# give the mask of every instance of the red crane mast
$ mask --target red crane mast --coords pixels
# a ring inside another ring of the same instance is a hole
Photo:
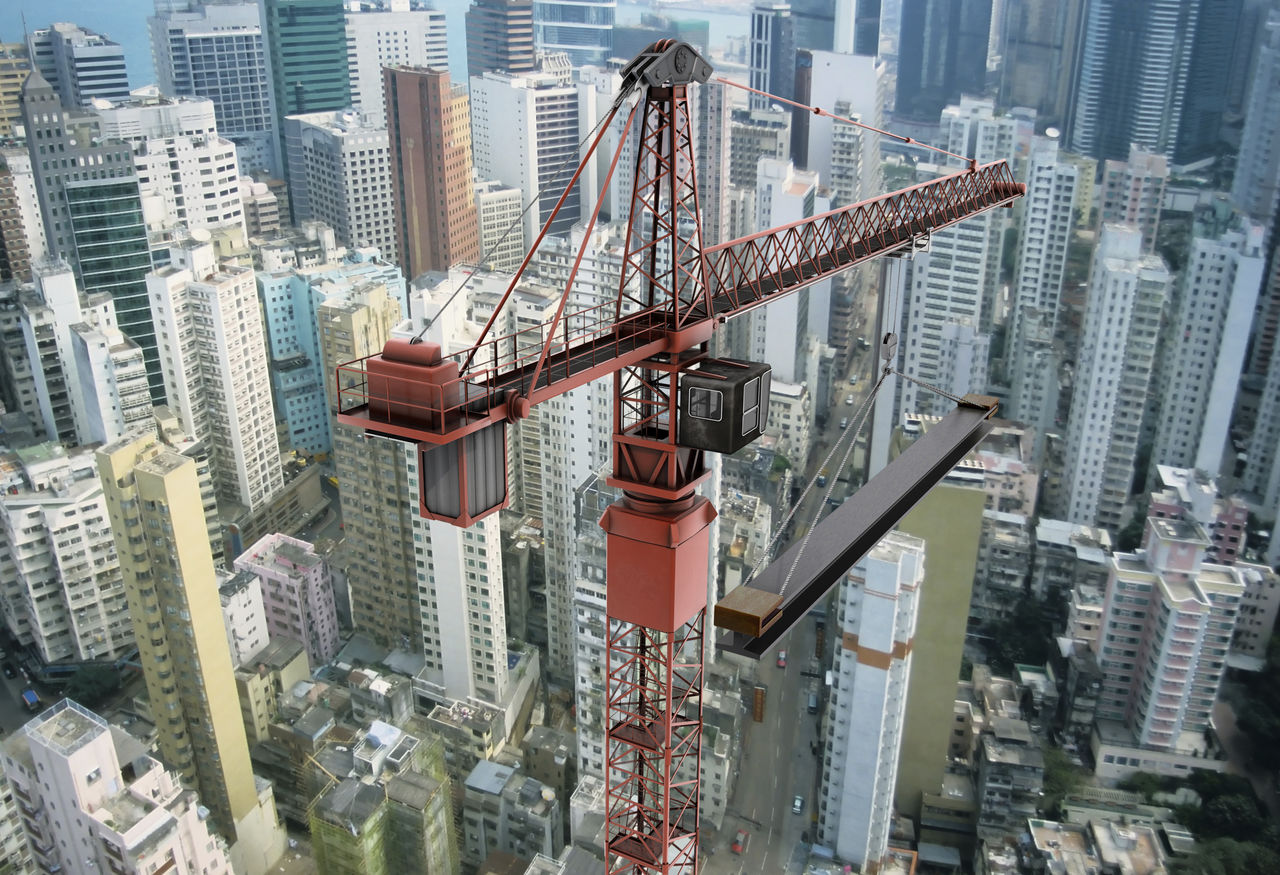
[[[338,367],[339,422],[418,445],[422,514],[464,527],[507,504],[505,427],[528,415],[533,405],[601,377],[614,378],[613,472],[608,482],[623,494],[600,521],[607,534],[607,871],[611,874],[697,872],[699,776],[709,530],[716,510],[694,490],[708,477],[705,452],[741,447],[764,429],[769,397],[767,367],[710,359],[707,343],[723,321],[869,259],[919,247],[933,231],[1020,197],[1024,190],[1003,162],[968,169],[909,188],[720,245],[702,247],[688,86],[708,80],[711,66],[689,45],[665,39],[647,48],[623,70],[625,94],[640,89],[609,171],[611,177],[633,124],[640,124],[619,296],[605,305],[565,314],[568,287],[552,321],[522,335],[489,338],[500,303],[476,346],[447,356],[433,343],[392,340],[380,354]],[[681,394],[681,378],[723,380],[730,443],[690,436],[689,392]],[[604,134],[604,124],[568,185],[572,188]],[[758,634],[768,622],[727,627]],[[588,244],[585,239],[570,277],[570,288]],[[523,272],[523,263],[503,297],[504,304]],[[768,608],[776,619],[780,596]]]

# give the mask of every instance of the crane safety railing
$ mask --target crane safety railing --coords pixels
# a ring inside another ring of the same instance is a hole
[[[764,232],[729,241],[703,250],[709,292],[701,319],[722,319],[734,316],[863,261],[911,247],[930,234],[984,210],[1013,202],[1024,190],[1003,161],[955,173]],[[382,398],[371,396],[366,371],[368,357],[338,366],[339,413],[366,415],[369,427],[376,427],[370,400],[387,402],[376,406],[412,420],[412,430],[430,440],[432,435],[455,437],[491,420],[514,393],[536,403],[592,380],[600,369],[632,366],[666,349],[668,336],[675,330],[670,301],[617,318],[616,299],[564,314],[558,324],[549,320],[444,357],[466,369],[443,384],[437,401],[416,411],[404,397]],[[557,334],[536,386],[531,381],[550,330]]]

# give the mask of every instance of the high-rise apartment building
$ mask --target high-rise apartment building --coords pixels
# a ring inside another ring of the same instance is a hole
[[[27,47],[21,43],[1,43],[0,48],[0,137],[8,137],[12,135],[15,124],[21,124],[20,94],[22,86],[32,67],[29,59]]]
[[[1169,177],[1169,164],[1165,156],[1134,146],[1129,151],[1127,160],[1111,159],[1105,161],[1101,177],[1101,189],[1097,194],[1100,224],[1121,223],[1135,226],[1142,232],[1144,252],[1154,251],[1165,188]]]
[[[699,87],[695,93],[696,132],[694,144],[696,153],[698,203],[702,214],[702,242],[704,247],[711,246],[729,239],[727,235],[730,135],[729,129],[730,109],[726,86],[721,83],[709,82]]]
[[[579,123],[578,90],[570,82],[566,71],[513,74],[488,72],[470,82],[473,163],[478,179],[497,180],[520,189],[524,203],[538,202],[525,216],[523,234],[526,251],[548,218],[578,162]],[[580,185],[574,185],[550,230],[552,234],[565,234],[580,218]]]
[[[1043,434],[1054,429],[1058,394],[1057,389],[1060,352],[1054,347],[1067,255],[1073,231],[1079,169],[1075,163],[1060,160],[1057,140],[1037,137],[1033,142],[1028,167],[1026,200],[1023,209],[1011,305],[1007,324],[1007,370],[1010,398],[1008,416],[1036,426],[1038,444],[1043,444]]]
[[[266,169],[277,175],[283,171],[273,150],[271,100],[258,4],[252,0],[222,0],[213,4],[197,0],[165,0],[148,20],[158,86],[163,95],[201,97],[213,101],[218,133],[235,144],[239,164],[244,172]]]
[[[117,100],[128,99],[129,85],[122,46],[107,37],[79,27],[72,23],[60,22],[30,32],[27,36],[27,46],[32,67],[40,72],[44,80],[51,85],[67,108],[88,107],[94,99]]]
[[[164,399],[164,384],[146,287],[146,275],[153,267],[131,144],[119,140],[99,138],[97,115],[63,108],[55,91],[37,69],[28,77],[22,93],[23,115],[28,138],[28,147],[49,253],[67,260],[75,268],[83,293],[107,292],[113,297],[121,331],[143,349],[153,401]]]
[[[386,106],[383,69],[387,67],[416,67],[448,71],[445,11],[422,7],[410,9],[410,0],[384,0],[378,7],[349,6],[345,17],[352,99],[353,106],[360,112],[376,115],[384,111]]]
[[[1065,145],[1070,151],[1100,160],[1124,158],[1133,146],[1173,159],[1187,94],[1191,61],[1202,5],[1192,0],[1093,0],[1084,9],[1065,130]]]
[[[1190,250],[1171,311],[1163,354],[1165,364],[1158,371],[1155,387],[1161,396],[1151,464],[1217,471],[1228,448],[1229,428],[1244,365],[1254,311],[1264,272],[1263,228],[1241,215],[1223,198],[1196,211],[1193,222]]]
[[[30,155],[24,143],[20,146],[0,146],[0,238],[4,249],[3,260],[8,273],[0,275],[22,282],[31,281],[31,265],[48,254],[48,245]]]
[[[1201,525],[1193,520],[1149,518],[1141,551],[1112,555],[1097,654],[1103,677],[1097,719],[1123,722],[1141,747],[1157,750],[1175,751],[1200,749],[1210,721],[1245,586],[1239,569],[1204,561],[1209,541]]]
[[[271,379],[277,414],[284,422],[288,448],[308,453],[328,453],[333,449],[328,397],[332,390],[333,371],[325,368],[321,347],[330,337],[321,337],[322,327],[317,314],[323,304],[340,309],[344,302],[389,310],[392,325],[408,312],[404,277],[395,266],[373,257],[372,250],[349,252],[341,260],[333,259],[312,267],[283,267],[258,272],[257,280],[269,342]]]
[[[311,665],[327,664],[340,646],[332,576],[328,563],[306,542],[278,533],[264,536],[233,561],[235,570],[254,573],[262,583],[262,595],[268,632],[272,638],[291,638],[304,644]]]
[[[283,853],[284,839],[269,783],[259,786],[251,770],[244,726],[238,709],[224,707],[237,696],[227,639],[218,621],[221,611],[205,516],[192,510],[204,505],[195,461],[163,445],[154,434],[138,433],[98,449],[98,467],[120,560],[161,756],[184,780],[196,786],[217,830],[232,844],[231,856],[237,870],[263,874]]]
[[[219,264],[210,242],[191,237],[170,247],[170,264],[146,277],[155,312],[157,337],[162,342],[166,394],[186,433],[208,446],[218,498],[256,512],[283,486],[283,468],[275,425],[264,331],[253,270],[228,263]]]
[[[855,564],[837,591],[839,602],[835,632],[839,636],[833,664],[831,692],[824,721],[821,799],[817,830],[820,841],[841,859],[872,868],[886,856],[892,824],[893,797],[898,765],[921,586],[924,576],[925,544],[919,538],[892,531]]]
[[[379,114],[326,111],[290,116],[284,120],[283,136],[290,173],[289,179],[292,214],[295,222],[320,221],[332,227],[340,242],[357,247],[375,246],[388,261],[398,261],[398,236],[395,221],[394,198],[387,130]]]
[[[751,31],[749,41],[749,84],[751,88],[790,100],[795,97],[796,47],[794,24],[789,3],[760,3],[751,11]],[[749,108],[753,110],[768,109],[772,102],[769,97],[762,94],[751,93],[748,98]]]
[[[959,100],[962,95],[976,95],[984,92],[992,7],[992,0],[902,0],[897,39],[897,77],[894,116],[931,122],[944,107]]]
[[[352,98],[343,0],[263,0],[260,4],[260,28],[266,56],[273,124],[274,147],[278,154],[276,166],[286,172],[291,187],[294,183],[292,169],[285,160],[284,143],[285,120],[286,116],[323,112],[340,112],[350,107]]]
[[[445,271],[456,263],[476,263],[481,255],[476,206],[472,180],[470,107],[465,87],[452,87],[446,70],[399,66],[382,69],[387,100],[386,115],[397,247],[401,270],[410,280],[428,271]]]
[[[1142,235],[1134,226],[1103,225],[1090,277],[1064,456],[1063,479],[1066,489],[1065,520],[1115,531],[1124,523],[1123,513],[1133,479],[1148,394],[1153,384],[1156,347],[1164,308],[1173,280],[1161,257],[1142,254]]]
[[[473,0],[465,19],[467,52],[468,78],[481,76],[486,72],[528,73],[536,69],[533,30],[533,0]]]
[[[105,499],[91,450],[65,450],[61,444],[47,442],[5,454],[0,487],[0,529],[5,549],[0,552],[0,607],[6,627],[16,639],[32,648],[42,662],[108,660],[124,656],[133,644],[133,627],[128,613],[120,568],[110,530]]]
[[[78,875],[107,871],[144,872],[167,869],[227,875],[234,871],[226,846],[213,835],[204,816],[205,797],[184,786],[178,775],[166,768],[130,735],[115,730],[102,717],[65,698],[9,737],[3,745],[3,770],[20,806],[22,824],[38,871],[74,873]]]
[[[1249,87],[1242,134],[1231,195],[1238,206],[1255,221],[1271,226],[1280,202],[1280,8],[1271,12],[1266,22],[1263,39],[1258,49],[1253,78]]]
[[[533,0],[533,25],[534,47],[539,54],[565,54],[573,66],[593,65],[603,66],[612,55],[612,30],[615,23],[617,4],[616,0]]]
[[[148,204],[162,203],[162,218],[154,221],[168,227],[219,229],[234,228],[244,235],[244,212],[239,190],[236,144],[218,134],[215,104],[206,98],[173,98],[140,92],[129,99],[94,111],[98,118],[98,133],[102,138],[131,144],[139,187]]]
[[[522,227],[520,217],[523,210],[520,189],[493,180],[477,182],[474,187],[474,195],[479,231],[479,251],[485,270],[514,273],[525,255]]]
[[[1153,486],[1149,494],[1148,517],[1182,519],[1199,523],[1208,535],[1210,541],[1205,551],[1205,559],[1216,564],[1235,565],[1246,547],[1244,534],[1248,520],[1248,504],[1239,496],[1221,497],[1217,482],[1202,469],[1190,469],[1159,465],[1154,470]]]

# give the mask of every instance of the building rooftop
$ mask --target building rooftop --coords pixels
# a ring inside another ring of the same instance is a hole
[[[1044,762],[1043,753],[1039,748],[1020,745],[1004,744],[989,736],[983,739],[983,755],[987,761],[997,764],[1017,766],[1043,770]]]
[[[472,770],[465,782],[465,786],[469,789],[495,796],[500,794],[511,776],[515,772],[514,768],[506,766],[487,760],[480,760]]]
[[[364,783],[354,778],[346,778],[320,795],[314,804],[315,813],[324,820],[349,830],[353,837],[358,836],[364,823],[375,813],[386,797],[382,786]]]
[[[394,775],[386,784],[386,796],[393,801],[416,810],[425,810],[431,799],[440,788],[439,782],[425,775],[411,771]]]
[[[269,671],[279,671],[294,661],[304,650],[303,645],[297,640],[285,637],[275,637],[269,643],[245,662],[246,666],[256,667],[260,666],[264,667]]]
[[[26,728],[27,734],[45,746],[65,756],[75,752],[104,732],[108,732],[108,724],[100,717],[69,699],[63,699],[28,724]]]
[[[1071,824],[1030,819],[1028,825],[1033,843],[1044,859],[1052,861],[1051,871],[1065,875],[1087,875],[1098,870],[1099,860],[1087,831],[1082,827]]]
[[[1135,825],[1121,825],[1113,820],[1091,823],[1091,833],[1096,844],[1098,856],[1108,870],[1124,872],[1128,875],[1153,875],[1164,872],[1164,856],[1157,836],[1150,827]]]

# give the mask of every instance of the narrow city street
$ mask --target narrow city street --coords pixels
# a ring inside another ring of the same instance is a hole
[[[816,786],[819,715],[807,713],[807,694],[820,688],[821,677],[811,677],[816,636],[814,620],[808,617],[779,644],[788,654],[786,667],[776,666],[777,650],[759,663],[757,682],[766,687],[765,720],[759,723],[748,721],[740,755],[738,780],[716,846],[706,855],[703,870],[708,875],[737,875],[741,873],[781,873],[798,871],[790,864],[794,849],[811,826]],[[747,829],[749,837],[743,854],[733,854],[729,848],[738,829]],[[793,813],[794,796],[804,797],[802,813]]]

